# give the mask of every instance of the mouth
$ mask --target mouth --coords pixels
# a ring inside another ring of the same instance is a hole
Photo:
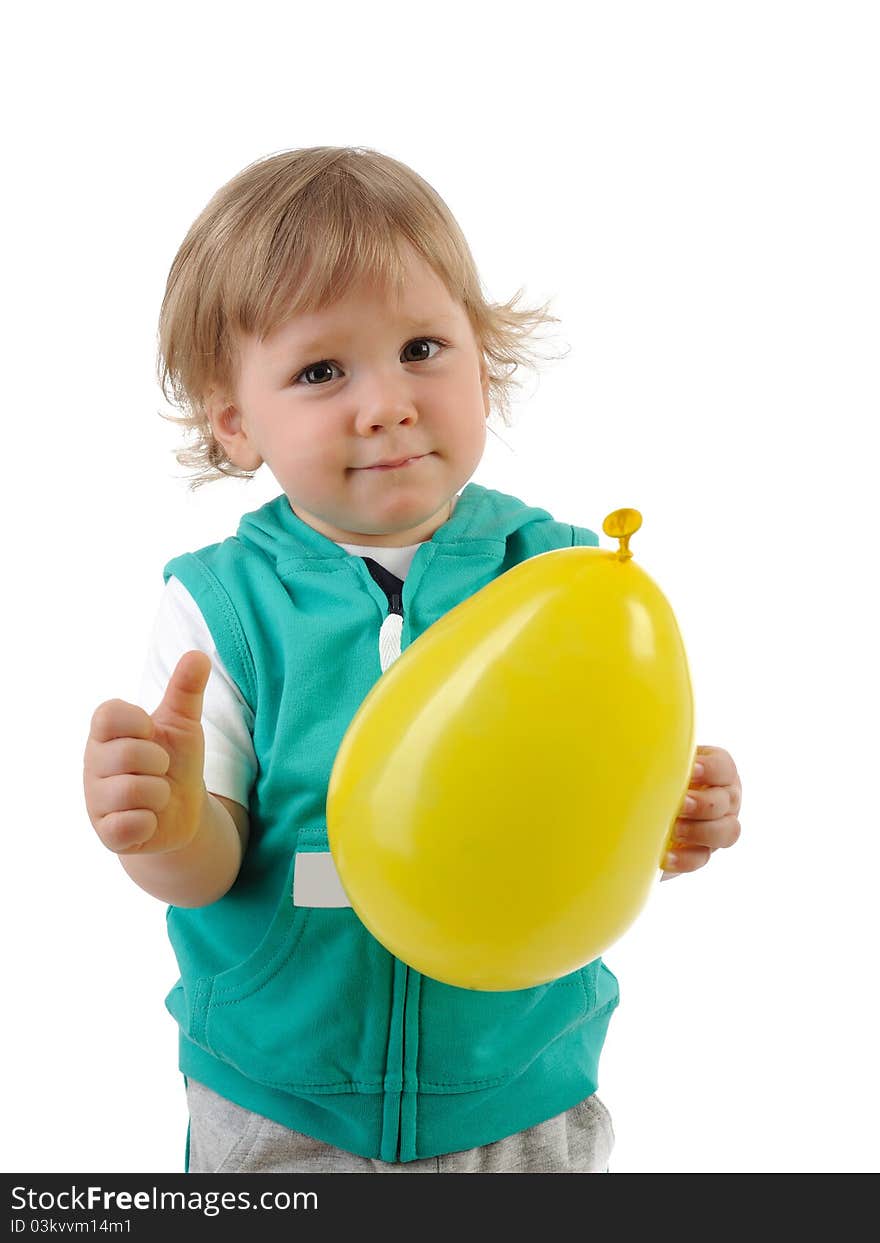
[[[428,454],[427,454],[380,462],[366,467],[359,468],[357,469],[379,471],[399,469],[410,466],[428,456]]]

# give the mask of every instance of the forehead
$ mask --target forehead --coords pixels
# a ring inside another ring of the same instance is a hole
[[[368,279],[348,289],[336,300],[315,311],[297,314],[260,342],[251,342],[264,357],[284,359],[292,349],[309,351],[330,343],[330,338],[345,343],[369,325],[391,324],[409,332],[451,330],[468,322],[464,307],[453,298],[440,278],[427,263],[418,256],[410,255],[405,263],[405,279],[400,291]]]

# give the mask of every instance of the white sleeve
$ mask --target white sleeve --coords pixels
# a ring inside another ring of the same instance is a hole
[[[161,702],[171,675],[179,659],[186,651],[198,649],[207,653],[212,660],[212,670],[205,692],[202,722],[205,736],[205,783],[209,792],[229,798],[247,807],[251,788],[256,778],[257,763],[252,740],[254,721],[253,713],[220,659],[210,631],[192,596],[178,579],[170,577],[163,592],[151,636],[141,683],[140,704],[150,713]]]

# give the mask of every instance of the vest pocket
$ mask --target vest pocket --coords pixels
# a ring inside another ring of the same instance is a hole
[[[465,990],[423,976],[421,987],[422,1018],[419,1051],[419,1084],[421,1091],[442,1093],[473,1090],[500,1084],[520,1074],[557,1039],[584,1022],[600,1008],[597,993],[598,960],[554,982],[523,990],[491,992]],[[438,1032],[442,1033],[442,1040],[435,1039]]]
[[[394,962],[365,929],[350,907],[293,905],[293,890],[297,859],[327,849],[326,829],[301,830],[280,902],[265,936],[247,960],[221,973],[200,979],[192,1003],[191,1039],[248,1077],[272,1087],[314,1093],[382,1090],[387,1043],[387,1020]]]

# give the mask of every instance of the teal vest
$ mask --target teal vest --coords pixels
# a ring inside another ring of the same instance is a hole
[[[241,519],[237,536],[169,562],[164,577],[176,576],[196,599],[225,665],[253,712],[258,775],[250,797],[250,840],[238,878],[225,897],[202,909],[168,908],[168,927],[181,975],[165,1002],[180,1026],[180,1070],[239,1105],[361,1156],[404,1162],[488,1143],[554,1116],[596,1091],[598,1059],[618,993],[616,979],[600,960],[547,985],[509,992],[476,992],[443,984],[413,970],[380,946],[348,906],[305,905],[297,901],[296,859],[328,852],[324,802],[334,758],[349,722],[381,673],[378,638],[390,602],[363,562],[297,518],[283,495]],[[564,546],[598,544],[594,532],[555,522],[548,513],[472,483],[464,489],[450,520],[418,549],[403,587],[401,649],[453,607],[524,558]]]

